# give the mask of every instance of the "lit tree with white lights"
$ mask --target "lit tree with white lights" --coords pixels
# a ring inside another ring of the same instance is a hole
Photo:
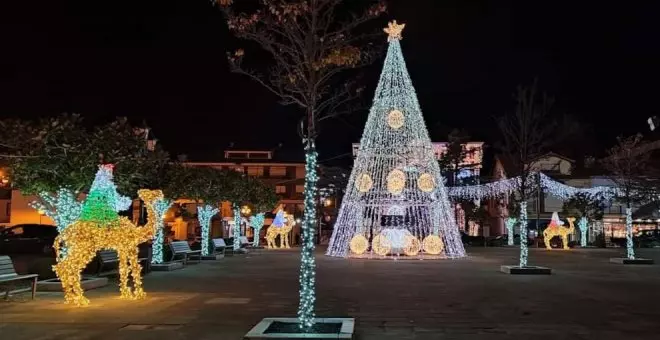
[[[569,216],[578,217],[577,223],[580,233],[580,247],[586,247],[588,243],[587,235],[589,223],[595,220],[601,219],[603,215],[605,206],[605,197],[601,194],[591,194],[582,192],[574,195],[571,198],[564,202],[563,209],[564,214]]]
[[[654,189],[656,188],[654,178],[651,165],[651,152],[654,148],[652,144],[642,139],[642,135],[640,134],[624,138],[618,138],[618,143],[608,151],[608,156],[603,160],[603,164],[610,173],[610,178],[616,185],[618,189],[616,193],[615,199],[626,205],[626,257],[629,259],[635,259],[635,254],[633,241],[632,214],[632,209],[634,204],[650,202],[657,199],[657,193]]]
[[[432,254],[437,254],[443,251],[439,245],[444,243],[444,255],[452,258],[465,256],[465,252],[447,193],[414,89],[403,58],[400,42],[404,26],[393,21],[385,30],[388,35],[389,47],[373,102],[347,188],[327,250],[328,255],[345,257],[354,254],[359,255],[366,252],[368,243],[377,255],[386,255],[396,248],[408,255],[416,255],[422,250]]]
[[[358,14],[353,11],[356,7],[353,1],[331,0],[292,1],[286,0],[266,0],[259,3],[256,12],[250,4],[245,7],[250,13],[243,12],[240,5],[231,0],[214,0],[227,15],[229,29],[239,38],[253,41],[262,49],[270,54],[273,62],[265,75],[246,68],[243,62],[247,53],[242,49],[228,55],[232,71],[248,76],[281,99],[284,105],[296,105],[304,110],[300,132],[305,152],[306,172],[304,191],[304,216],[302,224],[302,238],[298,319],[300,328],[306,332],[311,330],[314,323],[315,287],[314,233],[317,220],[316,212],[317,192],[317,152],[315,142],[319,132],[318,125],[324,120],[345,112],[352,112],[355,108],[345,105],[360,96],[360,91],[351,80],[341,76],[344,71],[368,64],[374,60],[373,45],[369,44],[371,36],[359,30],[362,25],[384,12],[386,8],[384,2],[376,1],[366,10]]]
[[[543,153],[553,140],[554,127],[549,122],[549,113],[554,101],[544,93],[539,101],[537,90],[537,84],[536,79],[531,87],[518,87],[515,97],[517,104],[514,112],[508,114],[497,121],[503,137],[501,148],[506,161],[511,164],[511,168],[507,170],[509,177],[519,176],[514,182],[513,195],[519,206],[518,224],[520,222],[520,252],[519,267],[526,267],[528,262],[527,201],[539,189],[540,175],[534,174],[531,163]]]

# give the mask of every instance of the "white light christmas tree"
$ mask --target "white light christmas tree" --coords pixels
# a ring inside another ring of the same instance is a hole
[[[373,103],[365,128],[346,192],[328,248],[327,255],[344,257],[365,252],[370,241],[372,251],[378,255],[396,254],[415,255],[420,253],[441,254],[453,258],[465,256],[465,252],[447,193],[412,83],[407,70],[400,46],[401,33],[404,26],[393,22],[384,30],[388,33],[389,48]]]

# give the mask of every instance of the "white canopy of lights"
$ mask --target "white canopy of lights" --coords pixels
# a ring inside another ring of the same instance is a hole
[[[531,173],[526,181],[527,187],[534,191],[539,184],[548,193],[558,198],[567,199],[579,193],[591,195],[601,195],[607,198],[611,198],[617,194],[617,189],[614,187],[599,186],[590,188],[576,188],[559,182],[542,173]],[[473,199],[476,200],[487,198],[511,195],[521,184],[521,176],[505,179],[490,183],[467,186],[447,187],[449,198]]]

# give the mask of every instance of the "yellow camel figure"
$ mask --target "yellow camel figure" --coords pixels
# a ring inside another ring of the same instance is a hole
[[[67,248],[66,257],[53,267],[62,284],[65,296],[65,303],[81,306],[87,305],[90,301],[84,297],[81,285],[81,272],[96,255],[97,250],[112,249],[116,250],[119,258],[119,266],[120,292],[122,298],[140,299],[146,296],[142,286],[141,272],[142,268],[138,259],[138,245],[153,238],[156,231],[156,215],[153,204],[158,200],[164,198],[162,190],[149,190],[143,189],[138,191],[138,195],[144,202],[149,216],[145,227],[138,227],[127,218],[122,216],[116,221],[104,226],[88,221],[76,221],[58,235],[54,242],[56,254],[59,258],[60,244],[65,243]],[[129,275],[133,280],[133,290],[128,285]]]
[[[275,222],[267,229],[266,236],[267,244],[267,248],[273,249],[282,248],[290,248],[288,239],[288,235],[291,231],[295,224],[295,220],[292,215],[286,216],[285,214],[286,223],[281,226],[274,226]],[[280,247],[278,247],[275,241],[276,237],[280,235]]]
[[[567,220],[570,226],[571,227],[567,228],[556,223],[552,223],[543,231],[544,241],[545,245],[547,249],[552,249],[550,245],[550,240],[555,236],[560,236],[562,240],[563,245],[563,249],[569,249],[568,244],[568,235],[573,233],[575,229],[574,224],[575,218],[571,217],[567,218]],[[553,215],[553,220],[555,219],[555,215]]]

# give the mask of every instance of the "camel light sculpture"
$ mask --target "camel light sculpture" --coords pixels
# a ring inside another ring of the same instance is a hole
[[[77,306],[85,306],[90,302],[84,296],[81,284],[81,272],[95,256],[97,251],[105,249],[116,249],[119,259],[119,281],[121,298],[129,299],[140,299],[146,296],[142,288],[141,267],[138,258],[138,245],[153,238],[157,228],[155,202],[164,198],[161,190],[149,190],[143,189],[138,191],[139,197],[144,200],[148,215],[148,221],[144,227],[138,227],[125,217],[117,215],[111,197],[116,194],[116,188],[112,182],[112,165],[101,165],[83,208],[80,218],[61,232],[54,242],[56,254],[60,252],[59,246],[63,241],[67,246],[67,256],[52,267],[61,281],[65,296],[65,303]],[[128,285],[129,275],[133,281],[133,290]]]
[[[568,235],[572,234],[575,230],[574,225],[575,218],[571,217],[567,218],[570,226],[569,228],[563,226],[563,222],[560,221],[557,212],[554,212],[550,223],[548,227],[543,231],[544,241],[545,245],[547,249],[552,249],[550,243],[551,239],[556,236],[560,236],[562,240],[563,245],[563,249],[569,250],[568,243]]]

